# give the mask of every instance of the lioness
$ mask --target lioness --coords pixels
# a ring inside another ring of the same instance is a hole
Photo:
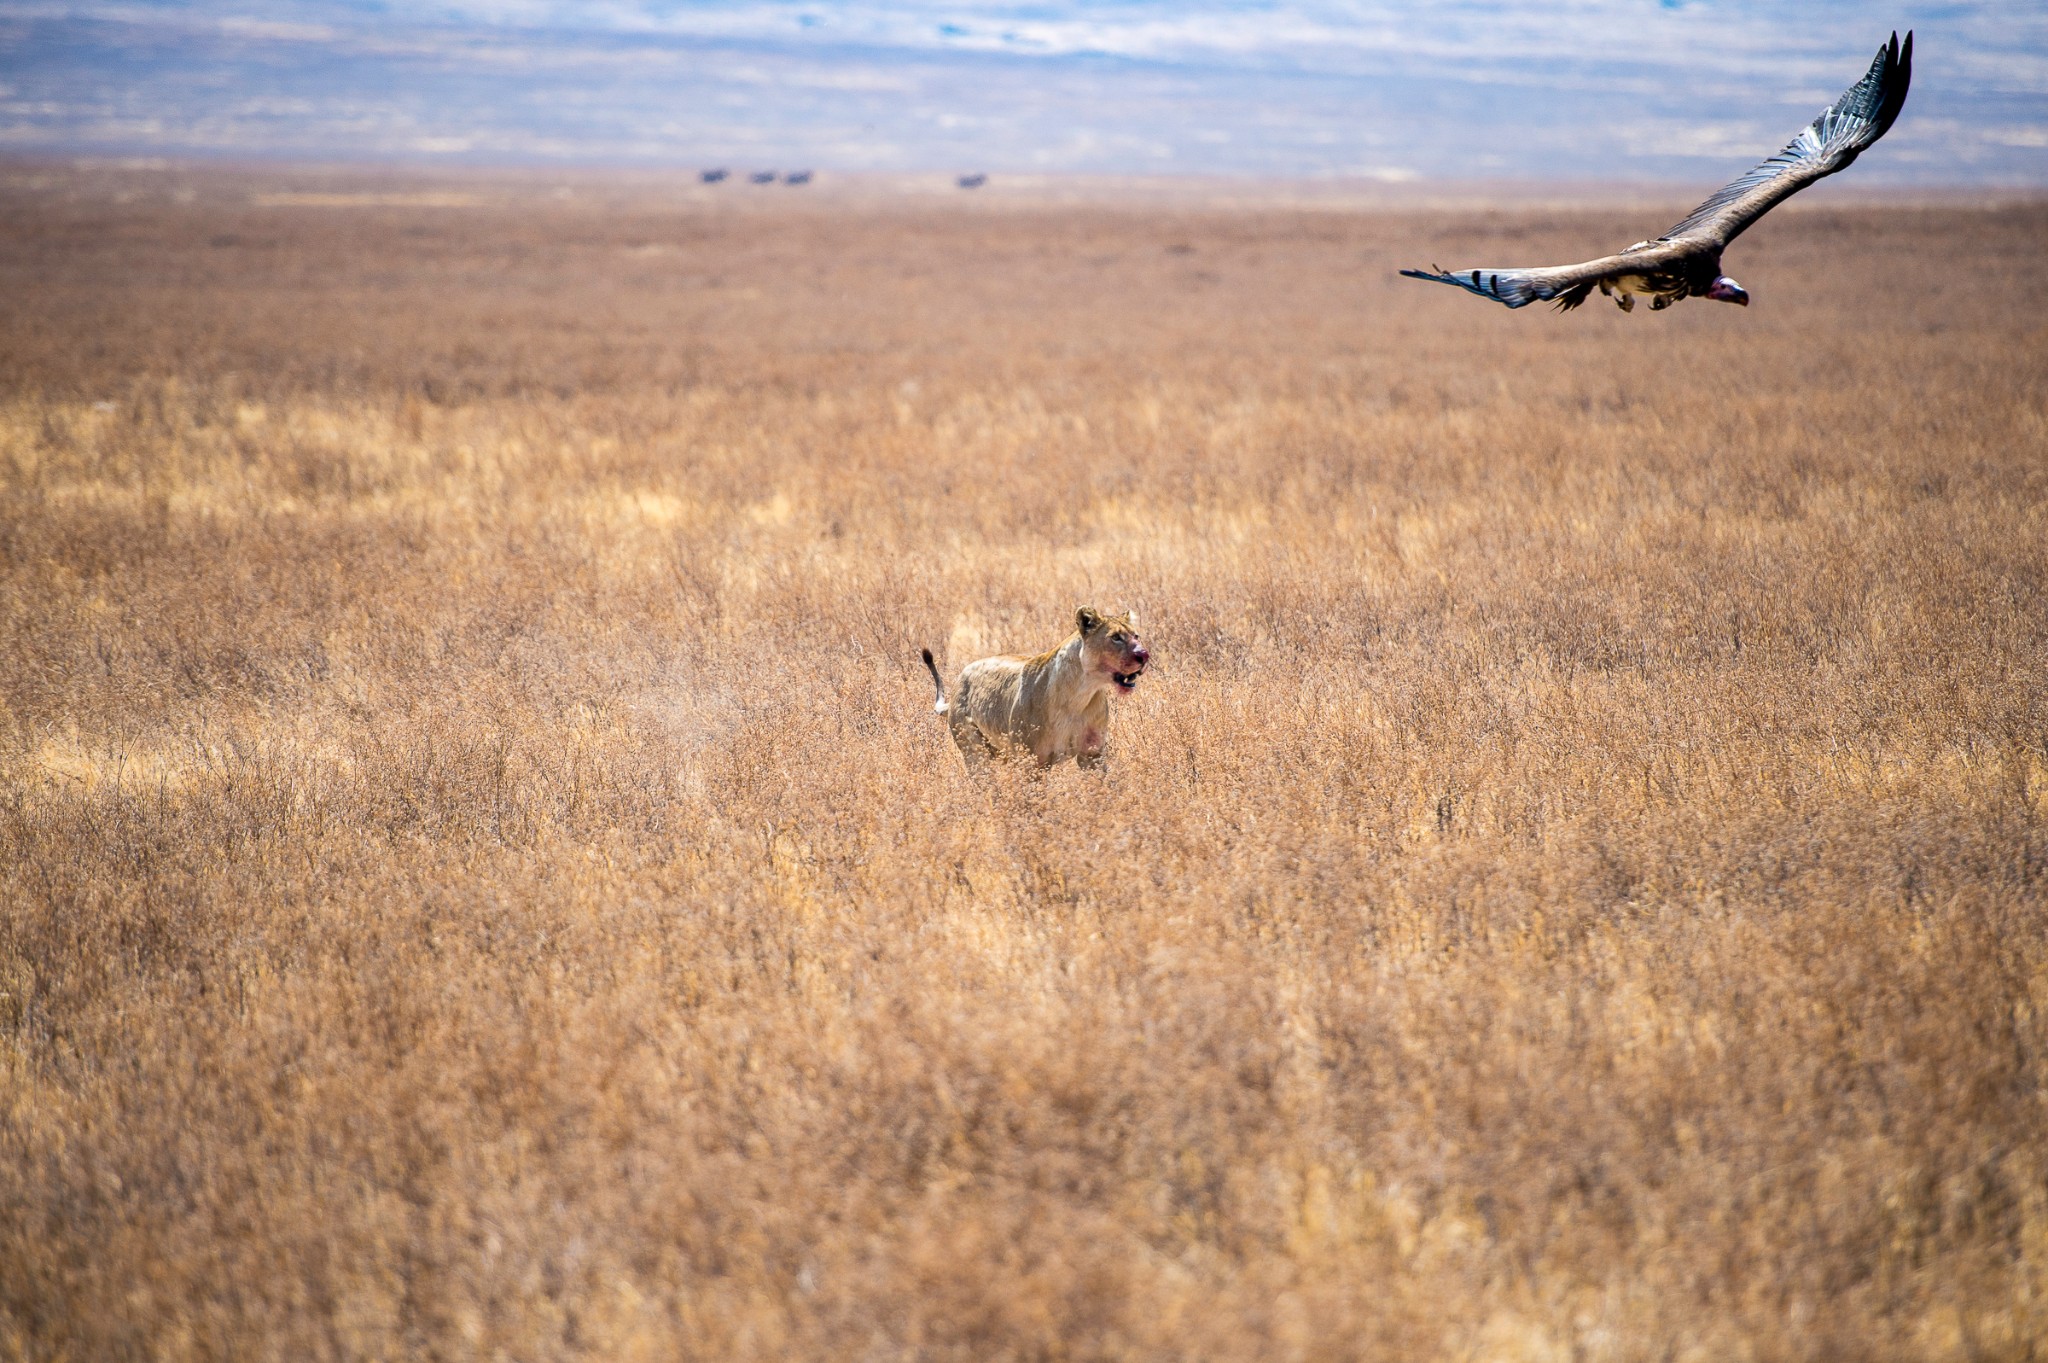
[[[1051,650],[1032,658],[1005,654],[972,662],[962,668],[951,703],[929,648],[921,653],[937,690],[936,713],[946,717],[953,738],[972,768],[987,758],[1028,753],[1044,768],[1074,757],[1084,769],[1103,766],[1111,694],[1132,692],[1150,659],[1130,614],[1108,617],[1086,605],[1076,611],[1076,633]]]

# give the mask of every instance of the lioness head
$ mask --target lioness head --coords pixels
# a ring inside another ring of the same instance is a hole
[[[1127,693],[1133,690],[1149,661],[1149,652],[1138,636],[1134,616],[1127,612],[1121,615],[1106,616],[1092,607],[1084,606],[1077,610],[1076,622],[1088,668],[1107,676],[1117,691]]]

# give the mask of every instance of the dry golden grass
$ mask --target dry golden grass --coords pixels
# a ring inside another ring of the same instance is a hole
[[[1782,209],[1730,261],[1756,306],[1518,315],[1392,276],[1396,264],[1574,259],[1642,234],[1660,210],[1326,211],[783,198],[756,212],[590,181],[567,200],[515,183],[337,192],[326,180],[210,176],[182,203],[155,181],[16,168],[0,204],[0,1356],[37,1359],[2022,1359],[2048,1343],[2048,419],[2048,205]],[[916,649],[1043,648],[1082,599],[1140,609],[1156,663],[1116,718],[1111,771],[970,782],[934,716]]]

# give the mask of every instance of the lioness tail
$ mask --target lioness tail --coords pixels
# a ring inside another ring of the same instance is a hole
[[[935,714],[944,715],[950,711],[942,680],[930,650],[926,648],[921,650],[923,660],[933,679],[936,691]]]

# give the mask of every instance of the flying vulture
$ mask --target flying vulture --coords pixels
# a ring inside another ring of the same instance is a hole
[[[1578,307],[1596,286],[1625,312],[1633,309],[1635,295],[1648,295],[1655,311],[1692,295],[1747,306],[1748,292],[1719,270],[1723,249],[1768,210],[1803,187],[1846,168],[1891,127],[1905,102],[1911,74],[1912,33],[1901,44],[1895,31],[1888,45],[1881,47],[1867,73],[1777,154],[1726,185],[1658,239],[1636,243],[1620,253],[1575,265],[1547,268],[1400,271],[1404,276],[1452,284],[1516,309],[1538,300],[1553,300],[1561,311]]]

